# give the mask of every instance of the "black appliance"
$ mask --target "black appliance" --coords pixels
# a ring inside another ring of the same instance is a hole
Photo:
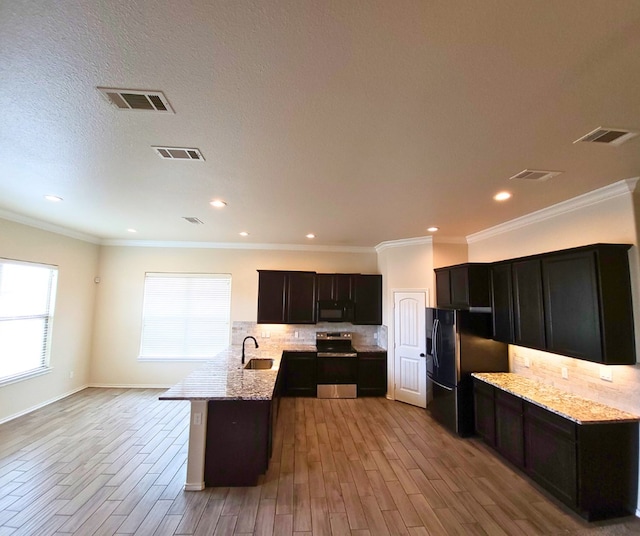
[[[358,366],[357,353],[352,346],[352,334],[348,332],[316,332],[317,363],[316,367],[317,375],[317,398],[357,398],[357,372]]]
[[[317,321],[334,322],[350,322],[353,320],[354,310],[354,305],[352,301],[348,300],[340,300],[336,301],[332,300],[318,300],[317,305]]]
[[[508,348],[506,344],[492,340],[492,321],[491,314],[470,311],[427,308],[426,313],[427,351],[427,381],[432,393],[432,399],[428,401],[427,408],[434,419],[453,432],[463,437],[475,434],[474,415],[472,372],[508,372]]]

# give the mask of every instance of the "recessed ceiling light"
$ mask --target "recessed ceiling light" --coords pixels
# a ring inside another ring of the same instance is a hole
[[[137,230],[132,228],[130,228],[126,230],[130,233],[137,233]]]
[[[315,238],[315,234],[311,233],[310,233],[306,235],[306,238],[311,239]]]
[[[426,229],[428,230],[426,231],[431,232],[436,232],[440,229],[437,227],[433,226]]]
[[[49,201],[54,202],[58,202],[63,201],[63,198],[60,197],[55,195],[45,195],[44,198]]]
[[[504,191],[498,193],[492,198],[497,201],[503,201],[508,199],[511,197],[511,193]]]
[[[221,200],[212,200],[210,203],[211,206],[218,208],[222,208],[228,205],[227,204],[227,203]]]
[[[241,232],[240,231],[240,236],[245,237],[249,236],[249,233],[245,231]]]

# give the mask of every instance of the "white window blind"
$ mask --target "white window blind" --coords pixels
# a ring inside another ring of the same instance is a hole
[[[231,276],[227,274],[190,274],[168,273],[147,273],[145,277],[142,332],[140,358],[145,359],[181,359],[210,358],[228,346],[230,335],[230,318]]]
[[[58,271],[56,267],[24,262],[0,259],[0,384],[46,370],[48,366],[50,344]]]

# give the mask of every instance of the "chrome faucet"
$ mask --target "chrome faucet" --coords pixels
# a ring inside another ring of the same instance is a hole
[[[242,345],[242,360],[241,362],[244,366],[245,362],[245,343],[247,339],[251,339],[253,340],[255,344],[255,348],[259,348],[259,346],[257,340],[252,336],[248,336],[244,338]]]

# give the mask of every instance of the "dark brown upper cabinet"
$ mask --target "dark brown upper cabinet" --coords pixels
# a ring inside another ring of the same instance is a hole
[[[492,291],[494,338],[501,341],[604,364],[636,364],[633,313],[628,258],[629,244],[596,244],[495,263],[492,267]]]
[[[355,309],[353,324],[370,325],[382,325],[382,276],[379,274],[358,274],[353,276],[354,287],[353,288],[353,297]]]
[[[315,323],[316,299],[316,272],[284,271],[259,270],[258,307],[257,322],[278,324],[285,323],[298,324]]]
[[[491,304],[490,279],[490,264],[480,263],[465,263],[465,264],[435,269],[436,277],[436,294],[437,306],[443,308],[465,309],[474,308],[489,308]]]
[[[317,299],[331,301],[353,301],[353,282],[354,274],[317,274]]]

